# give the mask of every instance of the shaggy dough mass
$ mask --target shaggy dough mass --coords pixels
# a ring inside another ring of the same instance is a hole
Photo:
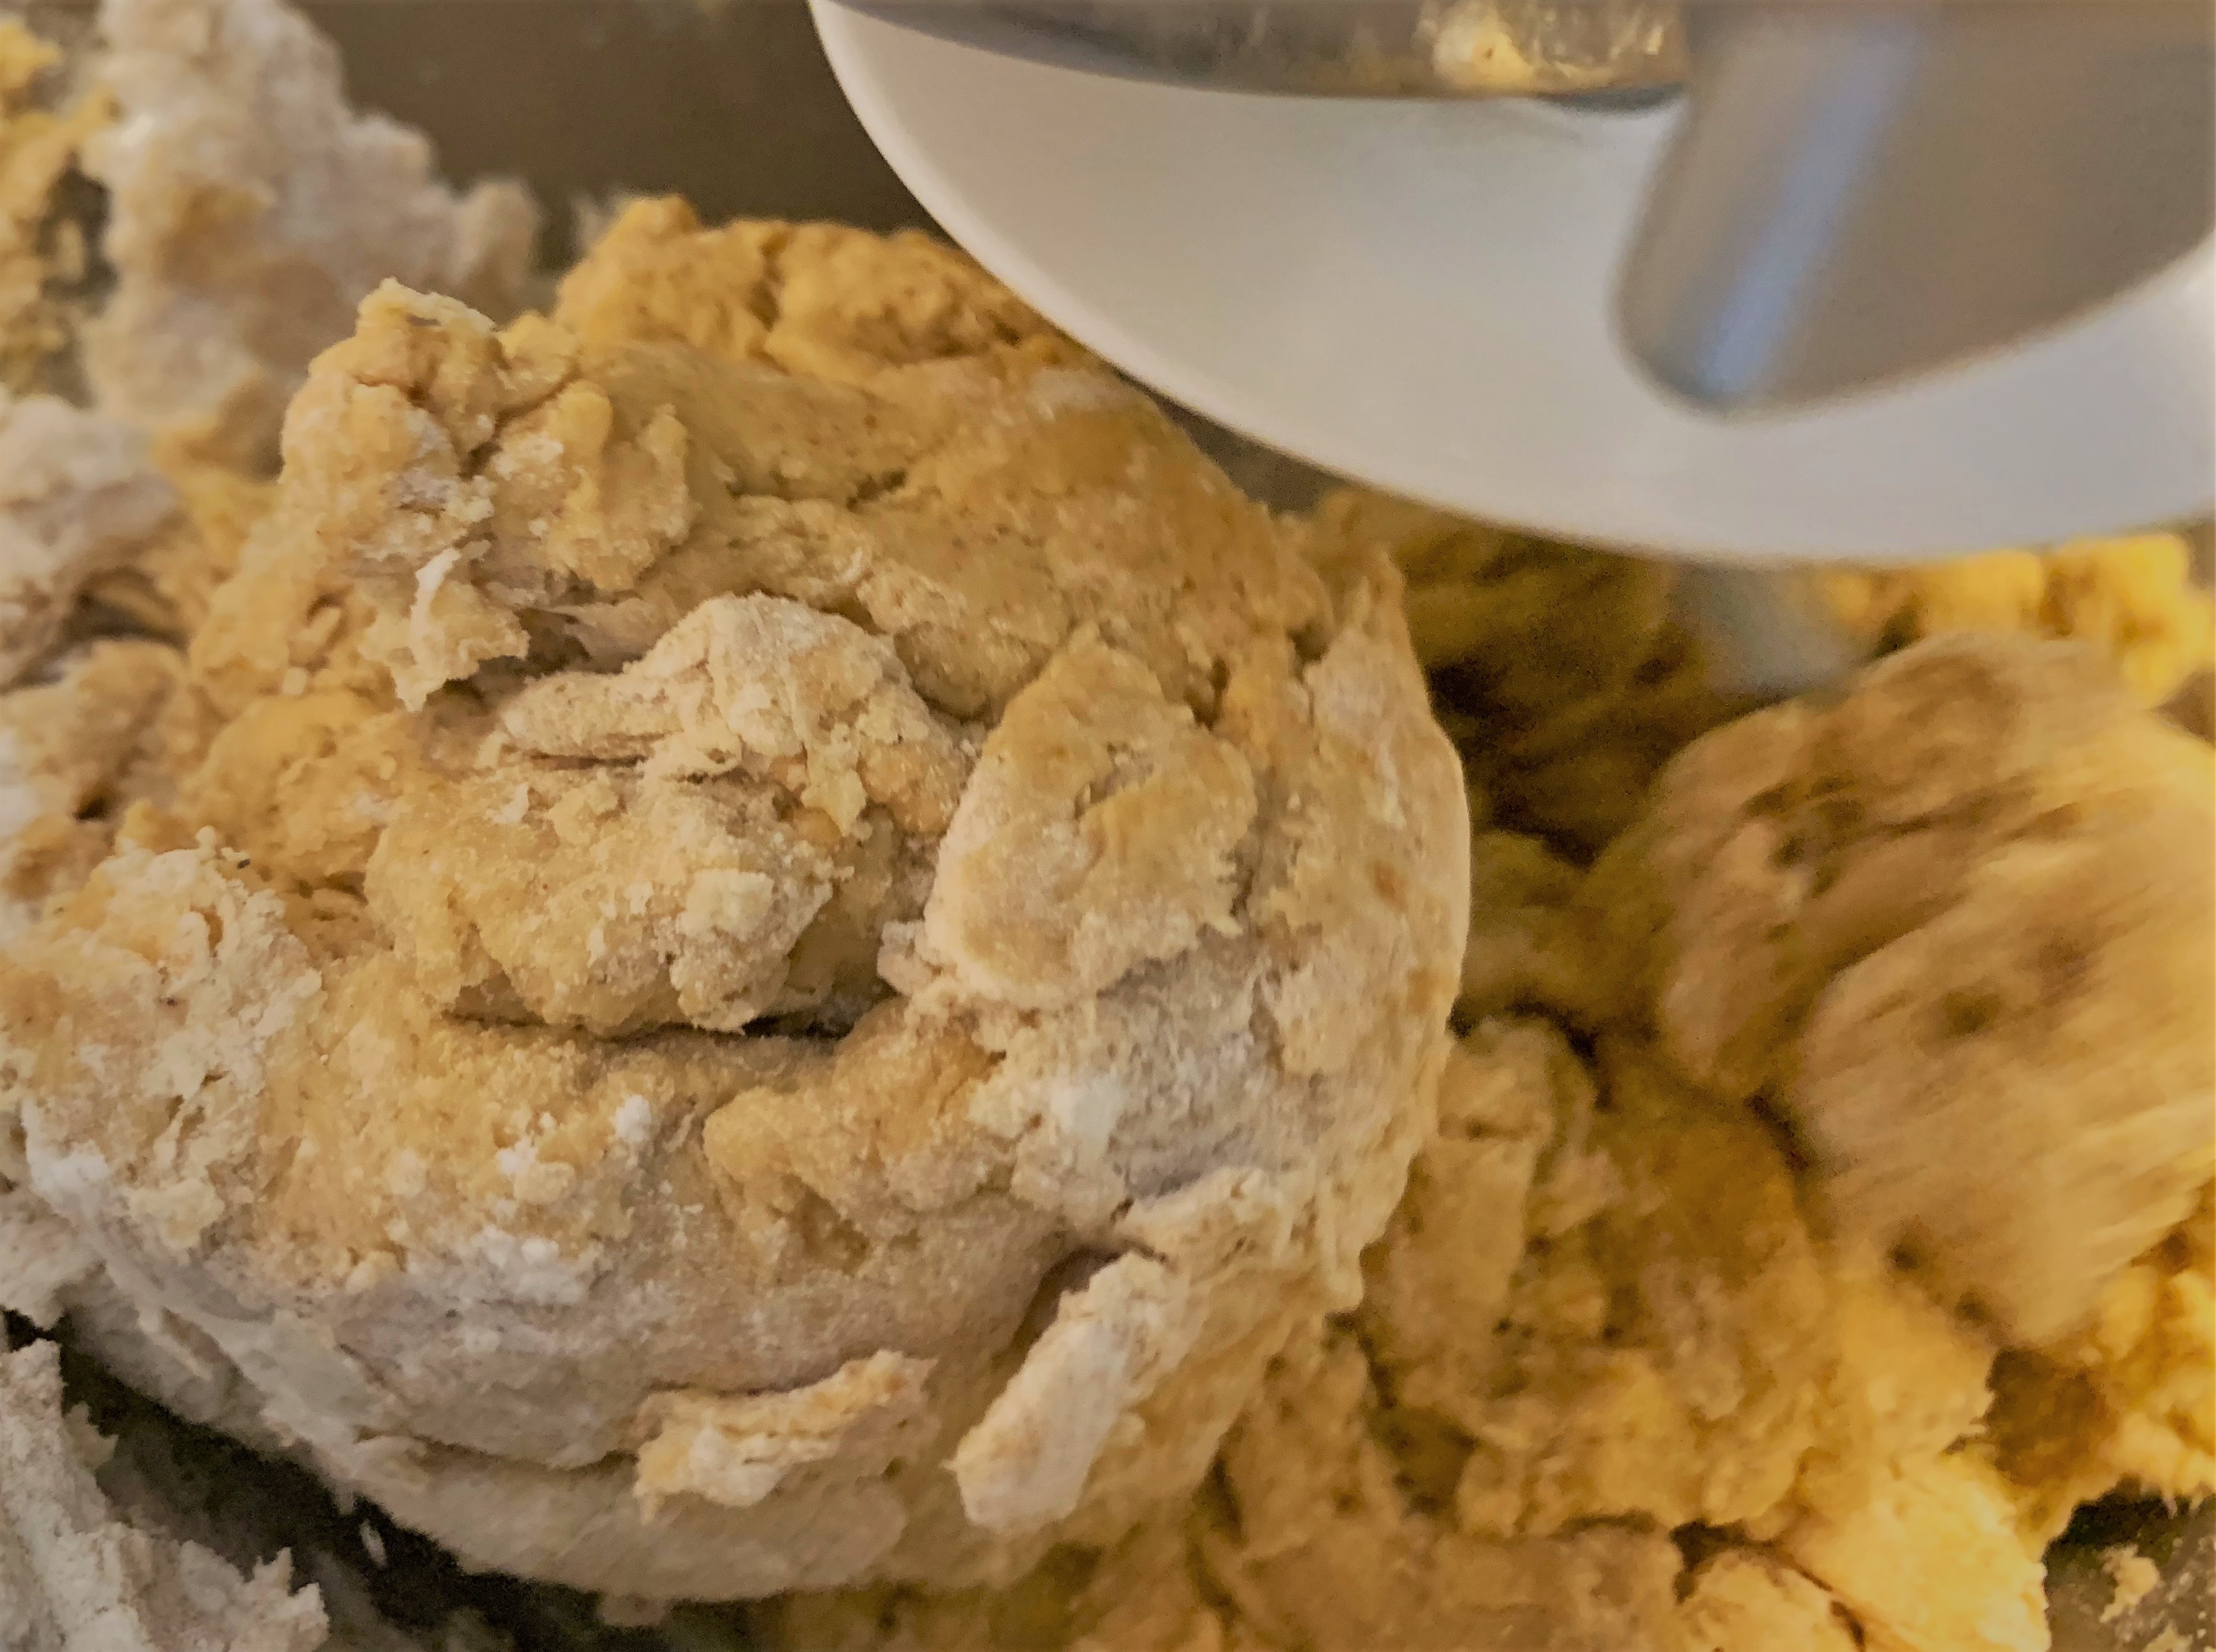
[[[1409,1648],[1563,1652],[2033,1652],[2047,1645],[2041,1552],[2080,1502],[2120,1489],[2188,1499],[2216,1494],[2216,1311],[2210,1291],[2208,890],[2170,882],[2175,922],[2143,911],[2150,863],[2194,873],[2216,829],[2208,748],[2136,709],[2114,666],[2067,647],[1983,633],[1925,643],[1872,669],[1843,696],[1728,722],[1642,781],[1628,826],[1589,869],[1565,831],[1548,842],[1493,825],[1575,796],[1573,771],[1504,762],[1483,746],[1612,697],[1686,705],[1671,672],[1545,671],[1556,629],[1518,624],[1532,589],[1616,590],[1639,572],[1366,498],[1340,497],[1326,522],[1394,544],[1412,576],[1411,618],[1475,777],[1473,918],[1456,1053],[1394,1221],[1366,1256],[1363,1304],[1279,1356],[1191,1508],[1101,1554],[1066,1551],[1011,1591],[932,1597],[898,1589],[785,1600],[757,1615],[768,1638],[795,1649],[1082,1647],[1092,1652]],[[1897,1031],[1859,1041],[1882,1082],[1837,1060],[1836,1023],[1875,998]],[[1844,950],[1819,897],[1837,888],[1865,925]],[[2025,859],[2066,876],[2045,904],[2014,881]],[[1984,955],[1919,955],[1964,924],[1985,937]],[[2058,978],[2013,973],[2066,943],[2078,963]],[[1951,993],[1998,994],[1997,1014],[1949,1017]],[[2132,1039],[2145,1066],[2072,1071]],[[1890,1240],[1942,1217],[1900,1266]],[[1662,618],[1634,625],[1674,658]],[[1762,1037],[1719,1038],[1768,1014]]]
[[[116,846],[11,949],[0,991],[22,1184],[182,1346],[235,1373],[212,1419],[282,1440],[479,1563],[637,1595],[718,1598],[888,1575],[1004,1575],[1060,1538],[1106,1540],[1197,1481],[1262,1366],[1296,1329],[1356,1300],[1360,1265],[1427,1123],[1468,909],[1464,798],[1400,617],[1398,577],[1382,552],[1310,560],[1302,531],[1240,497],[1162,417],[927,241],[754,224],[704,231],[676,205],[648,203],[618,222],[552,310],[502,330],[456,301],[383,288],[292,401],[276,494],[158,696],[198,709],[146,781],[115,780]],[[116,660],[95,650],[57,685],[82,697]],[[52,782],[53,813],[95,784]]]

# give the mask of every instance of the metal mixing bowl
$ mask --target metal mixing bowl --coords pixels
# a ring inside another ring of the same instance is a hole
[[[800,4],[700,0],[309,0],[306,8],[342,46],[356,98],[427,130],[452,177],[506,173],[526,176],[553,210],[544,249],[551,267],[570,257],[581,210],[623,193],[681,192],[710,219],[735,215],[830,218],[880,230],[929,224],[847,111]],[[395,1528],[366,1507],[343,1513],[299,1470],[262,1462],[232,1443],[177,1423],[81,1363],[74,1367],[73,1394],[143,1462],[157,1493],[216,1502],[235,1561],[257,1561],[285,1544],[304,1551],[311,1575],[405,1625],[428,1630],[456,1606],[477,1611],[529,1652],[737,1652],[748,1644],[740,1612],[683,1608],[658,1628],[614,1629],[599,1621],[590,1600],[564,1590],[465,1575],[427,1542]],[[2128,1652],[2174,1628],[2188,1652],[2216,1649],[2208,1603],[2216,1584],[2216,1504],[2183,1519],[2157,1506],[2117,1503],[2090,1510],[2051,1555],[2055,1652]],[[1200,439],[1248,490],[1290,507],[1306,503],[1324,482],[1316,474],[1196,421]],[[2165,1568],[2164,1587],[2127,1618],[2102,1622],[2111,1591],[2102,1552],[2122,1542],[2135,1543]]]

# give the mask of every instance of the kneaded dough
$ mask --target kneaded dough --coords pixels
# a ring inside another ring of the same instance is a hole
[[[1642,818],[1606,854],[1588,893],[1626,1000],[1686,1072],[1727,1096],[1765,1099],[1788,1121],[1813,1158],[1843,1241],[1905,1256],[1948,1297],[1989,1317],[2008,1342],[2037,1346],[2078,1331],[2114,1276],[2190,1213],[2209,1175],[2208,1104],[2216,1086],[2216,961],[2210,950],[2216,773],[2208,746],[2138,709],[2097,660],[2065,644],[1967,635],[1926,642],[1870,669],[1835,704],[1795,703],[1745,719],[1690,746],[1659,782]]]
[[[178,691],[204,723],[115,827],[114,849],[0,964],[0,1041],[28,1188],[169,1340],[231,1373],[209,1421],[295,1448],[476,1563],[642,1597],[726,1598],[889,1577],[1005,1578],[1062,1539],[1106,1543],[1197,1483],[1265,1363],[1299,1330],[1348,1306],[1430,1114],[1467,920],[1467,808],[1381,553],[1311,558],[1304,532],[1240,496],[1154,406],[1055,337],[966,262],[923,240],[759,225],[706,231],[673,203],[643,204],[616,223],[553,308],[502,329],[456,301],[383,287],[291,405],[276,495],[191,636]]]

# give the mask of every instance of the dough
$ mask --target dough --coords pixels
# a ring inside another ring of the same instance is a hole
[[[1643,819],[1611,847],[1589,887],[1589,903],[1626,998],[1684,1072],[1727,1096],[1766,1099],[1791,1123],[1813,1159],[1844,1242],[1908,1256],[1950,1300],[1974,1306],[2011,1342],[2040,1345],[2078,1331],[2115,1274],[2190,1213],[2209,1175],[2208,1106],[2216,1084],[2216,960],[2210,953],[2216,773],[2207,746],[2138,709],[2096,660],[2066,645],[1968,635],[1928,642],[1873,667],[1836,705],[1794,704],[1748,717],[1690,747],[1657,785]]]
[[[1177,1527],[1156,1527],[1086,1565],[1055,1562],[1007,1594],[933,1599],[896,1594],[787,1601],[761,1618],[775,1643],[795,1647],[1078,1645],[1107,1649],[1420,1647],[1610,1651],[1844,1647],[1893,1630],[1899,1600],[1853,1588],[1891,1533],[1877,1521],[1905,1477],[1934,1476],[1933,1518],[1965,1518],[1948,1465],[1985,1409],[1990,1347],[1895,1275],[1844,1266],[1799,1213],[1791,1166],[1757,1118],[1690,1090],[1627,1043],[1591,1063],[1548,1021],[1490,1022],[1462,1042],[1442,1090],[1440,1134],[1420,1154],[1393,1226],[1369,1255],[1370,1292],[1354,1317],[1281,1354],[1226,1446],[1217,1481]],[[2007,1627],[2039,1623],[2037,1550],[2013,1534],[1998,1558],[1948,1569],[1940,1588],[1967,1618]],[[1670,1528],[1702,1532],[1708,1553],[1690,1567]]]
[[[82,318],[91,255],[83,225],[66,192],[82,145],[112,114],[106,100],[97,94],[73,95],[62,85],[64,52],[13,18],[0,19],[0,387],[18,394],[63,387],[73,374],[75,332]]]
[[[2189,1220],[2151,1246],[2107,1286],[2090,1323],[2056,1345],[2005,1352],[1996,1365],[1991,1431],[1997,1460],[2021,1490],[2030,1526],[2044,1537],[2059,1534],[2077,1507],[2121,1486],[2185,1503],[2216,1495],[2216,1218],[2207,1188]]]
[[[963,258],[926,237],[748,222],[705,230],[676,201],[630,206],[539,316],[508,325],[532,220],[511,190],[447,191],[417,138],[343,109],[329,50],[275,0],[108,0],[98,57],[68,65],[0,31],[0,358],[18,389],[100,396],[10,402],[0,609],[0,1296],[182,1413],[314,1467],[482,1564],[652,1600],[791,1593],[749,1614],[773,1645],[1231,1649],[2008,1652],[2044,1646],[2040,1547],[2091,1496],[2216,1493],[2208,1133],[2210,758],[2139,710],[2207,655],[2207,622],[2169,536],[1825,584],[1867,642],[1906,649],[1839,695],[1732,722],[1671,614],[1666,572],[1348,492],[1295,520],[1251,506],[1162,417]],[[108,189],[115,298],[88,324],[69,233],[88,172]],[[1425,717],[1419,662],[1466,775]]]
[[[2165,532],[2073,542],[2044,551],[2004,550],[1940,564],[1899,570],[1826,572],[1815,577],[1831,611],[1859,639],[1896,646],[1924,636],[1959,631],[2009,630],[2090,642],[2114,661],[2133,696],[2147,705],[2163,704],[2192,677],[2216,662],[2216,623],[2208,593],[2194,583],[2192,544],[2182,533]]]
[[[1733,860],[1712,841],[1746,827],[1723,777],[1760,771],[1788,822],[1800,795],[1851,799],[1872,826],[1911,804],[1911,821],[1977,823],[1961,859],[2006,856],[2020,819],[1998,803],[2071,789],[2070,826],[2095,834],[2106,816],[2209,808],[2206,752],[2132,706],[2097,665],[2065,646],[1988,636],[1927,642],[1872,669],[1837,700],[1757,714],[1694,744],[1665,770],[1634,826],[1585,874],[1528,838],[1480,826],[1462,1038],[1442,1087],[1438,1123],[1383,1238],[1367,1253],[1363,1305],[1280,1355],[1228,1441],[1215,1479],[1185,1514],[1101,1554],[1066,1552],[1009,1591],[935,1597],[895,1591],[785,1600],[757,1618],[772,1643],[806,1648],[1085,1646],[1111,1652],[1233,1648],[1660,1649],[2019,1652],[2047,1646],[2041,1551],[2079,1502],[2122,1486],[2189,1498],[2211,1495],[2209,1151],[2204,1104],[2172,1167],[2198,1213],[2127,1213],[2159,1236],[2137,1260],[2108,1261],[2107,1139],[2053,1119],[2052,1081],[2011,1065],[1971,1095],[2015,1127],[2014,1159],[1988,1144],[1891,1169],[1899,1184],[1971,1164],[2054,1181],[2053,1152],[2085,1191],[2042,1206],[2076,1254],[2028,1294],[2029,1322],[1953,1311],[1950,1281],[1981,1252],[1933,1247],[1906,1269],[1853,1225],[1864,1181],[1807,1152],[1727,1064],[1688,1055],[1686,1005],[1790,980],[1752,955],[1672,950],[1671,936],[1730,943]],[[2093,1317],[2041,1344],[2051,1292],[2091,1288]],[[1929,1046],[1904,1040],[1896,1072],[1862,1106],[1916,1095]],[[1931,825],[1893,836],[1919,851],[1914,888],[1943,897]],[[1936,759],[1905,732],[1921,728],[1988,754],[1984,763]],[[2191,884],[2172,894],[2205,946],[2211,899]],[[2152,969],[2159,924],[2109,942]],[[1671,927],[1690,889],[1714,887],[1701,924]],[[1842,834],[1824,843],[1851,870],[1875,840]],[[1935,995],[1963,973],[1960,957],[1922,970]],[[2082,899],[2063,911],[2107,935],[2102,903]],[[1768,1061],[1793,1046],[1776,1035],[1745,1046]],[[1963,1207],[1991,1223],[2004,1189]],[[2086,991],[2121,1014],[2096,972]]]
[[[127,425],[44,395],[17,399],[0,391],[0,685],[13,684],[31,671],[62,639],[79,594],[96,577],[126,565],[146,548],[176,509],[174,492],[149,461],[144,439]]]
[[[192,639],[182,691],[214,724],[122,826],[113,851],[0,965],[0,1030],[27,1186],[180,1345],[234,1371],[210,1421],[297,1448],[474,1563],[638,1596],[724,1598],[888,1577],[1006,1577],[1060,1539],[1105,1542],[1192,1489],[1263,1366],[1289,1337],[1358,1296],[1361,1250],[1382,1225],[1430,1115],[1467,917],[1466,806],[1380,554],[1311,560],[1302,534],[1240,496],[1163,417],[928,243],[753,226],[705,232],[668,203],[625,216],[545,317],[501,329],[455,301],[382,288],[292,404],[276,498]]]
[[[107,1443],[64,1415],[58,1350],[42,1342],[0,1356],[0,1641],[23,1652],[65,1652],[95,1646],[120,1652],[312,1652],[326,1641],[326,1618],[314,1588],[292,1592],[286,1556],[244,1575],[208,1550],[126,1522],[113,1509],[92,1476]]]
[[[503,314],[514,307],[534,258],[538,213],[527,193],[514,183],[484,183],[459,196],[437,180],[422,134],[347,107],[336,51],[303,15],[279,0],[102,0],[98,15],[96,78],[114,102],[117,119],[86,138],[81,165],[107,196],[100,250],[115,285],[82,338],[84,373],[102,407],[144,427],[176,429],[208,453],[250,468],[271,458],[282,410],[315,353],[345,332],[353,307],[382,278],[404,279]]]
[[[58,661],[54,680],[26,685],[0,697],[0,814],[6,832],[0,838],[0,938],[12,944],[37,920],[51,900],[74,891],[109,850],[117,820],[132,801],[166,792],[164,736],[175,733],[171,715],[182,673],[175,652],[158,643],[134,639],[95,642]]]
[[[452,294],[498,315],[510,314],[532,272],[538,214],[527,193],[514,183],[489,182],[458,195],[438,181],[422,135],[347,107],[336,52],[305,17],[279,0],[104,0],[63,52],[12,19],[0,21],[0,384],[81,399],[147,431],[168,431],[182,447],[253,470],[272,462],[281,412],[315,353],[346,332],[356,302],[388,275]]]
[[[1622,829],[1655,774],[1679,747],[1727,715],[1728,707],[1707,686],[1692,641],[1671,619],[1670,567],[1536,539],[1362,490],[1343,489],[1321,501],[1314,517],[1325,556],[1348,545],[1388,550],[1407,575],[1410,630],[1433,681],[1440,713],[1493,825],[1542,840],[1571,860],[1587,860]]]

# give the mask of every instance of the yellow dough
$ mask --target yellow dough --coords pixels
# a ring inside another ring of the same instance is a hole
[[[2009,1342],[2041,1345],[2081,1330],[2109,1280],[2190,1213],[2210,1171],[2208,1096],[2216,1090],[2216,960],[2210,947],[2216,771],[2208,746],[2139,709],[2094,659],[2064,644],[1967,635],[1930,641],[1871,667],[1836,705],[1793,704],[1745,718],[1690,747],[1658,783],[1643,818],[1604,856],[1587,896],[1628,1000],[1683,1070],[1732,1099],[1766,1098],[1806,1144],[1843,1242],[1905,1255],[1946,1296],[1986,1316]]]
[[[12,18],[0,20],[0,385],[15,394],[52,388],[73,372],[72,350],[83,307],[79,286],[89,273],[89,252],[82,225],[70,212],[62,194],[84,141],[108,122],[113,110],[97,90],[72,95],[61,86],[64,53]]]
[[[1347,489],[1330,494],[1316,508],[1314,531],[1326,547],[1380,546],[1392,552],[1407,576],[1410,629],[1435,685],[1437,708],[1493,824],[1543,839],[1573,859],[1588,858],[1622,829],[1659,768],[1688,740],[1720,720],[1727,709],[1706,684],[1692,641],[1671,622],[1669,567],[1538,540],[1364,491]]]
[[[2208,594],[2194,585],[2191,547],[2185,535],[2172,532],[2072,542],[2044,552],[2010,550],[1913,569],[1825,574],[1818,581],[1832,611],[1853,633],[1869,643],[1899,642],[1956,631],[2017,631],[2093,643],[2114,660],[2133,695],[2148,705],[2164,703],[2190,678],[2216,662],[2216,619]]]
[[[1985,948],[1918,967],[1906,992],[1933,1010],[2067,924],[2091,956],[2046,1017],[2143,1046],[2127,1090],[2064,1067],[2004,1014],[1979,1025],[1991,1077],[1973,1087],[1944,1083],[1960,1057],[1943,1039],[1864,1040],[1893,1065],[1872,1076],[1822,1059],[1825,1007],[1856,999],[1827,980],[1820,906],[1756,902],[1754,890],[1854,888],[1862,964],[1985,897],[1975,873],[2033,846],[2065,855],[2111,831],[2167,832],[2160,864],[2180,867],[2212,839],[2208,750],[2132,706],[2102,667],[2065,645],[1994,636],[1931,642],[1873,668],[1836,699],[1756,714],[1697,741],[1665,768],[1628,828],[1589,873],[1509,832],[1479,829],[1461,1041],[1399,1211],[1368,1256],[1363,1306],[1281,1355],[1228,1442],[1215,1482],[1185,1514],[1102,1555],[1067,1554],[1005,1594],[797,1598],[758,1614],[765,1634],[791,1648],[1081,1646],[1111,1652],[1417,1647],[1724,1652],[1782,1647],[1917,1652],[2022,1652],[2047,1646],[2041,1551],[2079,1502],[2121,1488],[2193,1499],[2213,1493],[2207,1093],[2210,996],[2189,975],[2215,918],[2206,882],[2174,886],[2175,932],[2132,904],[2148,850],[2090,857],[2104,871],[2050,910],[2026,899],[1985,919]],[[1922,1106],[1929,1129],[1968,1128],[1942,1109],[1951,1094],[1975,1102],[1993,1130],[1918,1161],[1885,1109]],[[1886,1243],[1904,1208],[1924,1223],[1904,1269]],[[1764,936],[1812,973],[1776,967],[1745,937]],[[1843,1151],[1827,1158],[1805,1145],[1830,1117]],[[1816,1011],[1778,1010],[1767,994],[1813,990]],[[2176,1002],[2145,975],[2184,971]]]

